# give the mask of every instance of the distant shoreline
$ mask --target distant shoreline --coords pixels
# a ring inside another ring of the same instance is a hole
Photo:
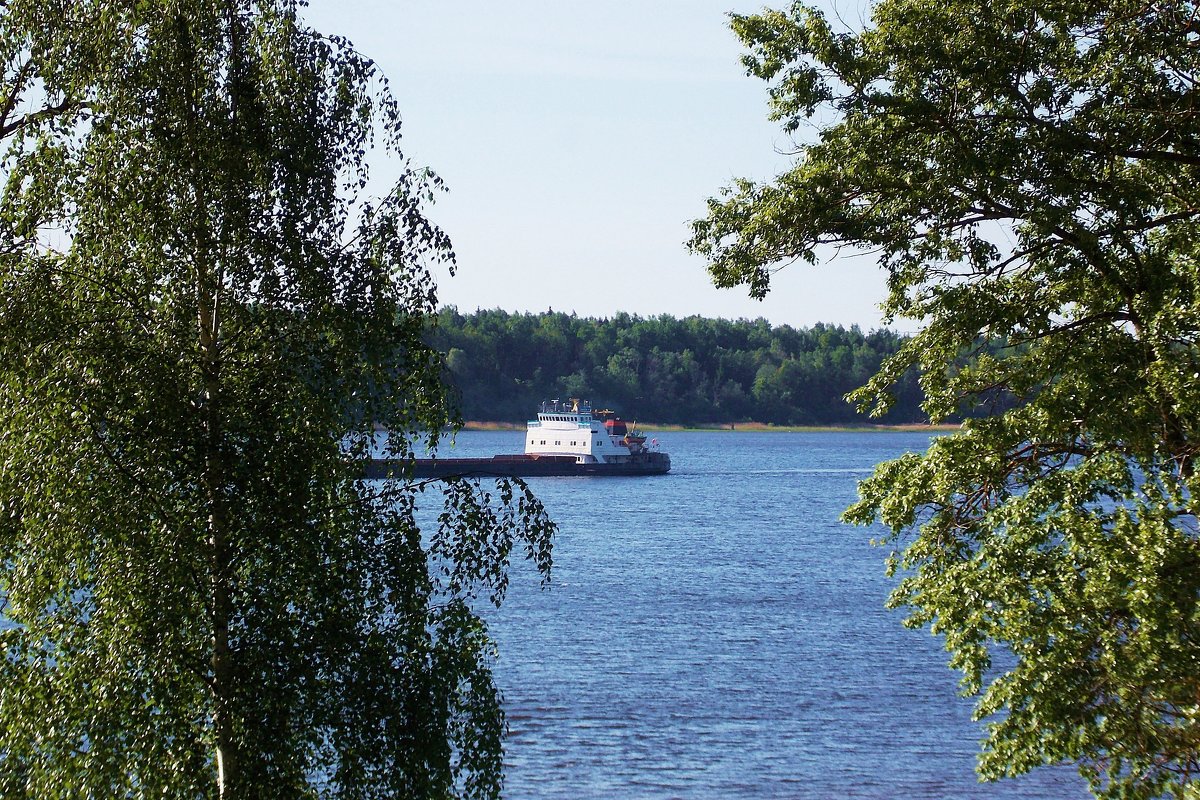
[[[874,424],[842,425],[788,426],[756,422],[742,422],[696,425],[661,424],[645,422],[639,422],[638,427],[648,431],[684,432],[689,431],[718,432],[722,431],[779,432],[953,432],[961,427],[957,424],[945,424],[933,425],[916,423],[891,425]],[[525,425],[507,422],[483,421],[467,421],[464,425],[465,430],[474,431],[510,431],[525,430]]]

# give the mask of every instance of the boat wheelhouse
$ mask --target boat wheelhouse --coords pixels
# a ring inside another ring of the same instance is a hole
[[[589,401],[576,399],[561,401],[556,399],[542,403],[536,419],[528,421],[525,448],[525,455],[552,456],[574,456],[580,464],[628,464],[645,460],[653,451],[646,446],[646,438],[609,410],[593,410]]]

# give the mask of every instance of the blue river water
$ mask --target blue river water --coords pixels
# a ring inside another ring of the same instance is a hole
[[[1022,778],[981,785],[973,769],[983,729],[971,720],[972,701],[956,696],[957,674],[948,669],[940,639],[901,627],[902,614],[882,608],[893,581],[884,577],[884,551],[868,542],[880,532],[843,525],[837,516],[855,498],[855,485],[879,461],[928,446],[928,433],[800,432],[666,432],[657,435],[674,464],[669,476],[640,478],[541,478],[530,482],[559,525],[551,587],[541,590],[529,564],[516,564],[505,606],[488,617],[501,654],[495,666],[511,727],[506,750],[506,797],[516,800],[550,798],[938,798],[1084,798],[1088,792],[1072,767],[1044,768]],[[517,451],[523,446],[520,432],[466,432],[448,455],[468,456]]]

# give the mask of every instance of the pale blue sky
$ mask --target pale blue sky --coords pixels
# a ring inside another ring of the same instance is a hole
[[[497,307],[512,311],[572,310],[584,317],[618,313],[758,317],[802,327],[822,322],[878,328],[885,281],[871,257],[843,258],[821,266],[793,265],[777,275],[774,290],[763,303],[749,299],[743,289],[719,290],[711,286],[702,260],[686,252],[690,220],[704,213],[704,200],[737,176],[768,180],[790,163],[777,152],[791,143],[767,117],[766,84],[744,75],[740,46],[727,25],[727,11],[757,11],[763,4],[723,0],[582,3],[410,0],[395,4],[372,0],[315,0],[304,16],[321,31],[345,35],[383,68],[404,111],[404,152],[415,164],[431,166],[451,189],[430,211],[452,237],[458,256],[458,275],[439,280],[439,298],[466,311]]]

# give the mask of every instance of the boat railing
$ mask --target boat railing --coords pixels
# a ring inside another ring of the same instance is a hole
[[[552,400],[545,400],[540,403],[540,413],[575,413],[583,415],[592,415],[592,406],[589,400],[585,400],[577,398],[571,398],[565,401],[556,398]]]

